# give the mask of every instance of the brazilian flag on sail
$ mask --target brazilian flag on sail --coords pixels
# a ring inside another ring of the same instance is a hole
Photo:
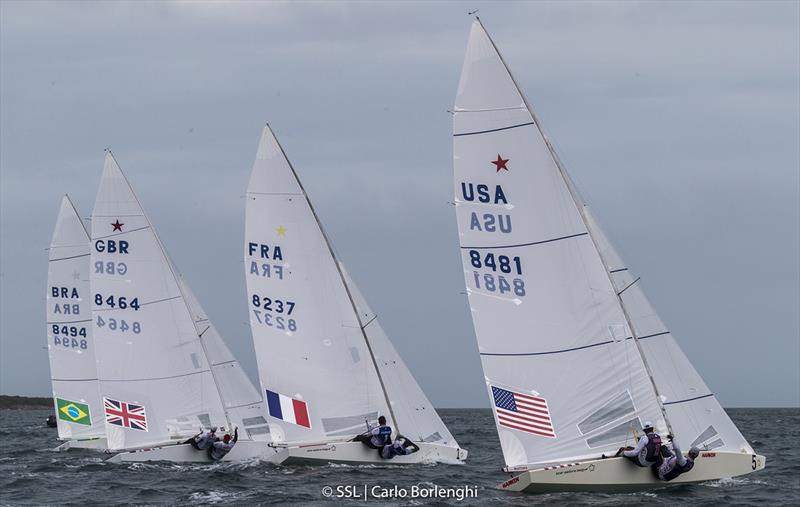
[[[57,412],[59,419],[78,424],[91,426],[90,413],[88,404],[76,402],[59,398],[56,398],[57,406]]]

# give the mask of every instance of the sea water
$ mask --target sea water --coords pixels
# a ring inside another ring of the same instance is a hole
[[[325,465],[315,466],[278,466],[256,461],[243,463],[191,464],[152,463],[114,464],[105,462],[106,455],[89,451],[50,452],[57,445],[55,429],[45,427],[44,421],[51,410],[0,410],[0,505],[103,505],[126,504],[149,505],[293,505],[380,506],[449,505],[466,506],[503,505],[669,505],[682,504],[698,506],[749,505],[800,505],[800,409],[729,409],[729,414],[757,452],[767,457],[767,469],[742,477],[630,494],[570,493],[531,495],[499,491],[493,487],[510,476],[500,472],[503,462],[490,410],[472,409],[444,409],[439,412],[461,446],[469,450],[469,459],[465,465],[433,464],[407,467],[389,464],[378,466]]]

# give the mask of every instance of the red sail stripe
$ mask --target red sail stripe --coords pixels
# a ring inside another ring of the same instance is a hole
[[[502,414],[508,417],[512,417],[522,419],[533,423],[544,424],[552,427],[552,421],[548,418],[533,418],[526,415],[519,415],[521,414],[506,411],[498,407],[498,414]]]
[[[527,407],[523,407],[519,405],[516,406],[520,412],[526,413],[531,415],[535,415],[543,417],[549,417],[549,412],[545,410],[533,409]]]
[[[546,403],[546,400],[543,398],[533,396],[519,393],[517,392],[513,392],[514,395],[529,400],[542,403]]]
[[[553,425],[546,425],[539,423],[530,422],[522,418],[517,418],[509,417],[504,414],[498,413],[498,420],[512,422],[518,424],[536,428],[542,430],[550,431],[554,431]]]
[[[544,409],[547,409],[547,404],[545,403],[532,402],[528,400],[522,399],[515,399],[515,403],[519,404],[517,405],[522,405]]]
[[[310,425],[307,407],[306,403],[296,399],[292,399],[292,401],[294,412],[296,424],[308,428],[312,427]]]
[[[541,414],[543,414],[548,416],[551,414],[545,408],[544,410],[537,408],[532,408],[525,406],[523,406],[518,403],[517,404],[517,408],[521,410],[523,410],[527,412],[535,412]]]
[[[555,434],[551,433],[547,433],[523,427],[519,427],[514,425],[503,422],[499,423],[504,426],[522,431],[533,433],[541,436],[550,437],[555,437]]]

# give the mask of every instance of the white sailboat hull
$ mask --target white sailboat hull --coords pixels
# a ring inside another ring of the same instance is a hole
[[[67,440],[52,450],[54,451],[63,452],[73,449],[79,449],[101,451],[105,451],[107,448],[107,441],[105,437],[99,437],[101,438],[85,439],[79,439]]]
[[[113,463],[125,463],[167,461],[175,463],[209,463],[213,462],[208,456],[207,451],[198,450],[189,444],[176,444],[117,453],[106,461]],[[276,449],[269,447],[268,442],[260,441],[244,440],[237,443],[234,447],[221,461],[232,462],[238,462],[259,459],[273,462],[277,454]]]
[[[498,485],[499,489],[510,491],[533,493],[583,491],[635,491],[652,489],[675,485],[695,483],[744,475],[764,468],[766,459],[760,455],[730,452],[703,451],[696,461],[692,470],[669,482],[658,481],[650,468],[639,467],[625,458],[608,458],[561,465],[526,471]]]
[[[433,443],[418,443],[420,451],[409,455],[395,457],[389,460],[380,457],[377,450],[369,448],[360,442],[332,442],[325,443],[291,446],[287,447],[278,447],[279,454],[276,458],[276,463],[287,465],[336,463],[345,464],[412,464],[436,462],[440,463],[461,464],[466,460],[467,451],[462,449]]]

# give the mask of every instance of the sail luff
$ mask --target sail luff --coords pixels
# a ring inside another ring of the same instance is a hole
[[[88,273],[84,279],[82,274],[89,268],[90,236],[71,199],[65,194],[62,199],[50,245],[48,259],[46,310],[47,344],[52,392],[57,418],[59,440],[93,439],[105,436],[105,430],[97,376],[96,349],[89,319],[84,319],[85,311],[90,308]]]
[[[194,315],[188,305],[186,295],[183,286],[182,277],[173,263],[147,213],[143,213],[144,218],[151,231],[162,254],[167,261],[167,265],[176,283],[183,304],[190,316]],[[205,342],[197,328],[197,324],[192,316],[191,319],[196,331],[205,359],[209,366],[209,370],[214,381],[215,386],[222,405],[223,412],[225,416],[228,427],[231,427],[230,419],[224,397],[212,363],[209,359],[209,355],[206,346]],[[137,204],[142,210],[144,209],[136,193],[124,172],[120,171],[126,183],[130,188],[131,193]],[[110,149],[107,151],[117,166],[119,166]]]
[[[277,146],[291,171],[294,178],[297,183],[324,240],[328,251],[332,258],[348,298],[349,303],[357,320],[358,324],[381,388],[391,420],[397,432],[399,432],[398,424],[388,395],[387,390],[371,345],[365,329],[365,325],[362,321],[346,278],[343,273],[339,261],[310,199],[297,173],[279,141],[272,131],[271,127],[267,123],[266,127],[270,132]]]
[[[487,38],[492,45],[529,112],[536,127],[542,137],[549,152],[579,212],[582,221],[588,232],[596,251],[600,258],[611,287],[615,287],[613,280],[609,272],[607,263],[603,253],[597,245],[597,241],[583,210],[585,205],[578,195],[574,184],[563,166],[550,141],[544,132],[532,106],[531,106],[522,90],[519,86],[498,48],[478,17],[476,19],[486,34]],[[621,296],[617,293],[618,301],[637,348],[639,355],[649,379],[657,402],[670,435],[672,432],[672,428],[648,362],[643,351],[629,314]]]

